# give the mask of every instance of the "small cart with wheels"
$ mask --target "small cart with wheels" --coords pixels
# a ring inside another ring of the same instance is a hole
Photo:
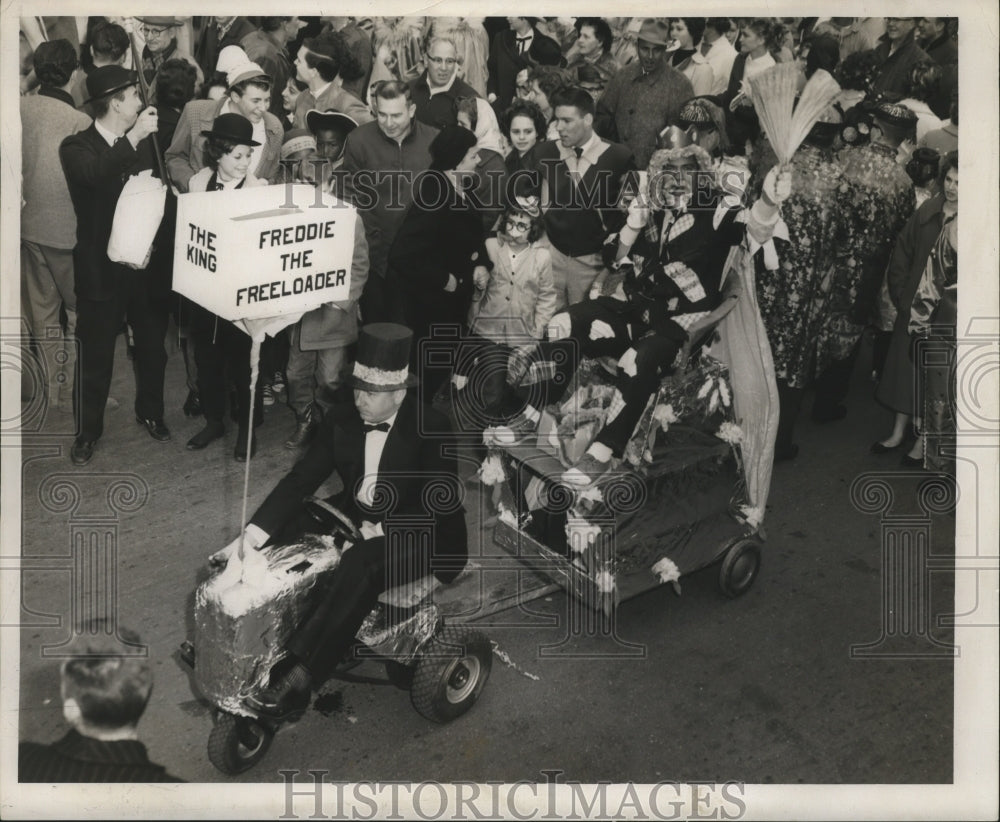
[[[358,535],[344,515],[322,500],[312,499],[306,504],[332,536],[307,535],[298,542],[260,552],[248,552],[249,564],[235,556],[224,570],[215,573],[196,590],[195,638],[181,645],[181,658],[192,667],[197,692],[213,706],[213,726],[208,739],[208,758],[218,770],[232,776],[254,767],[266,754],[282,722],[256,713],[244,703],[247,696],[267,685],[271,670],[281,659],[286,642],[301,619],[315,605],[327,579]],[[350,669],[368,658],[384,664],[387,682],[409,691],[413,707],[425,718],[442,724],[458,718],[475,705],[490,675],[493,649],[487,635],[469,625],[448,625],[431,595],[441,583],[431,575],[384,592],[357,634],[357,645],[332,676],[351,679]]]
[[[729,597],[737,597],[751,588],[761,566],[761,512],[749,503],[742,448],[743,433],[735,420],[733,395],[727,366],[700,349],[738,300],[743,289],[737,276],[727,278],[723,304],[691,332],[689,345],[679,353],[673,373],[665,377],[636,427],[622,460],[586,489],[566,484],[561,475],[580,458],[614,408],[616,389],[608,364],[585,358],[560,402],[545,408],[536,438],[516,443],[488,437],[489,452],[480,475],[493,486],[493,502],[498,516],[495,537],[509,552],[546,574],[589,607],[609,617],[617,604],[669,581],[680,593],[680,576],[718,562],[720,588]]]

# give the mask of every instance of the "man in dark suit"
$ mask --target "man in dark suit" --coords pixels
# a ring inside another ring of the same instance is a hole
[[[488,61],[487,100],[502,112],[509,106],[516,93],[516,77],[519,71],[531,64],[555,66],[562,64],[562,54],[558,43],[540,32],[535,27],[540,18],[533,17],[507,17],[509,28],[498,32],[492,40]]]
[[[311,494],[336,470],[345,489],[329,501],[360,525],[361,538],[344,553],[318,608],[302,622],[288,644],[289,655],[282,675],[272,672],[272,686],[246,700],[255,711],[281,717],[303,706],[314,684],[322,681],[343,658],[363,620],[385,589],[433,574],[443,582],[450,582],[463,570],[467,559],[467,533],[455,458],[447,454],[455,442],[446,417],[418,402],[407,390],[417,382],[408,370],[413,332],[399,324],[377,323],[362,327],[353,374],[354,402],[339,405],[326,417],[308,452],[274,488],[240,536],[211,559],[223,563],[241,543],[253,548],[288,542],[317,526],[302,515],[302,499]]]
[[[137,147],[158,128],[156,108],[145,108],[136,90],[137,76],[119,65],[96,68],[86,80],[96,118],[89,129],[67,137],[60,146],[60,156],[77,219],[77,241],[74,250],[75,290],[77,297],[77,338],[79,343],[74,406],[78,434],[70,453],[73,464],[82,465],[91,459],[95,444],[103,432],[103,416],[113,373],[115,341],[126,317],[134,335],[137,394],[135,404],[136,418],[156,441],[169,441],[171,435],[163,420],[163,391],[166,354],[164,343],[169,305],[169,283],[146,270],[131,270],[108,259],[107,250],[118,200],[130,171],[138,165]]]
[[[222,49],[231,45],[240,45],[245,38],[258,29],[246,17],[238,16],[229,17],[212,17],[202,18],[204,22],[194,48],[194,56],[207,79],[216,72],[218,56]]]
[[[625,214],[616,206],[627,175],[635,169],[633,154],[627,146],[603,140],[593,129],[595,104],[589,93],[580,87],[563,87],[551,99],[560,140],[538,143],[536,154],[542,182],[542,206],[545,213],[545,226],[551,245],[553,275],[561,309],[585,299],[592,284],[604,267],[601,251],[605,238],[624,224]]]
[[[183,782],[149,759],[145,745],[138,739],[137,726],[149,699],[153,683],[151,667],[147,656],[143,656],[139,636],[121,626],[113,637],[104,623],[92,623],[81,627],[71,652],[61,668],[61,690],[64,716],[72,727],[61,739],[49,745],[23,741],[19,746],[18,781],[25,783],[44,783]]]

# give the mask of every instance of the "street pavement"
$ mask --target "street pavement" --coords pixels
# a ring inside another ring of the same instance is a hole
[[[107,606],[121,624],[136,628],[149,647],[156,687],[139,731],[153,759],[186,780],[198,782],[281,782],[280,769],[328,770],[330,780],[544,781],[543,771],[560,771],[560,779],[586,782],[737,781],[748,783],[935,783],[951,781],[954,696],[951,631],[943,617],[969,604],[954,602],[954,515],[921,513],[918,490],[930,474],[901,470],[898,455],[870,456],[868,445],[888,430],[889,414],[875,405],[865,366],[857,368],[846,420],[821,426],[810,421],[808,395],[798,427],[799,458],[776,466],[765,521],[767,538],[760,575],[748,593],[730,601],[719,590],[717,565],[682,578],[680,596],[667,584],[621,605],[612,635],[579,628],[567,597],[559,591],[479,625],[495,644],[492,676],[475,708],[449,725],[432,724],[413,710],[407,693],[390,685],[329,681],[302,720],[279,731],[265,760],[246,774],[225,777],[209,763],[206,748],[212,717],[175,650],[192,632],[193,593],[205,574],[205,559],[239,533],[245,467],[232,458],[236,425],[203,452],[188,452],[183,446],[203,421],[183,418],[183,367],[179,355],[170,356],[167,379],[169,443],[154,442],[131,414],[133,381],[121,344],[112,392],[120,406],[106,413],[105,434],[88,466],[71,465],[72,419],[40,407],[26,423],[22,447],[22,568],[19,737],[48,743],[65,733],[58,687],[58,646],[69,638],[71,621],[89,606],[79,599],[70,556],[74,540],[90,539],[94,553],[110,546],[116,584]],[[928,534],[929,568],[905,584],[909,593],[927,602],[885,601],[899,568],[884,560],[892,525],[879,510],[881,492],[893,515],[910,512],[910,532]],[[289,408],[277,404],[267,410],[257,457],[250,462],[248,509],[250,513],[297,456],[281,446],[295,424]],[[490,544],[490,531],[480,527],[482,494],[471,486],[468,499],[474,551]],[[867,473],[883,478],[852,501],[851,484]],[[366,662],[354,673],[380,678],[382,668]],[[916,621],[900,626],[901,609]]]

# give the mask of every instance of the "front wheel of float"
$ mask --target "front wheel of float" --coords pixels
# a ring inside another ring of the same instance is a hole
[[[719,583],[721,590],[729,597],[734,598],[746,593],[753,584],[759,572],[761,561],[761,546],[759,541],[753,538],[742,538],[733,543],[724,554],[720,570]]]
[[[486,635],[479,631],[460,627],[446,627],[429,641],[420,654],[413,675],[411,700],[416,710],[424,717],[435,722],[444,723],[455,719],[469,710],[478,698],[489,678],[492,660],[492,646]]]
[[[216,716],[214,725],[208,740],[208,756],[213,765],[222,772],[228,775],[235,775],[250,769],[265,756],[273,739],[273,730],[250,717],[236,716],[220,711]]]

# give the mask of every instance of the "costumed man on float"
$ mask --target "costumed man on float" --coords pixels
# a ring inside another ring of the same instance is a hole
[[[261,550],[271,545],[286,544],[319,527],[301,505],[336,471],[344,489],[327,501],[359,525],[361,538],[343,554],[316,609],[304,619],[288,641],[287,654],[271,673],[269,687],[247,698],[247,706],[262,714],[283,719],[307,706],[312,689],[326,678],[349,650],[362,623],[384,590],[434,574],[442,583],[452,582],[465,567],[468,554],[466,525],[456,464],[454,435],[445,416],[420,403],[409,391],[418,381],[409,370],[412,330],[395,323],[375,323],[362,327],[351,380],[354,390],[353,402],[337,404],[325,418],[307,453],[275,487],[251,518],[242,535],[209,559],[214,564],[225,564],[243,540],[245,546]],[[414,533],[414,521],[427,522],[431,540]],[[433,498],[433,509],[424,501]]]
[[[675,358],[687,340],[689,328],[719,305],[722,274],[731,247],[741,242],[747,230],[757,247],[768,241],[779,216],[778,205],[789,194],[788,176],[772,169],[765,180],[762,195],[750,209],[742,209],[738,199],[717,188],[710,155],[679,128],[671,134],[672,147],[655,151],[649,163],[647,189],[630,201],[626,225],[606,241],[604,252],[607,269],[625,274],[611,295],[601,293],[611,287],[604,274],[591,289],[590,298],[553,317],[548,329],[549,341],[540,345],[534,360],[553,362],[552,378],[541,386],[530,386],[530,391],[545,404],[558,399],[576,368],[576,352],[583,356],[617,358],[617,382],[623,404],[613,403],[609,418],[581,459],[561,476],[564,482],[577,487],[589,486],[612,467],[612,458],[620,458],[652,394],[658,389],[661,377],[671,372]],[[519,440],[537,428],[540,413],[530,405],[505,428],[490,430],[499,442]],[[571,340],[568,350],[557,355],[554,349]]]

